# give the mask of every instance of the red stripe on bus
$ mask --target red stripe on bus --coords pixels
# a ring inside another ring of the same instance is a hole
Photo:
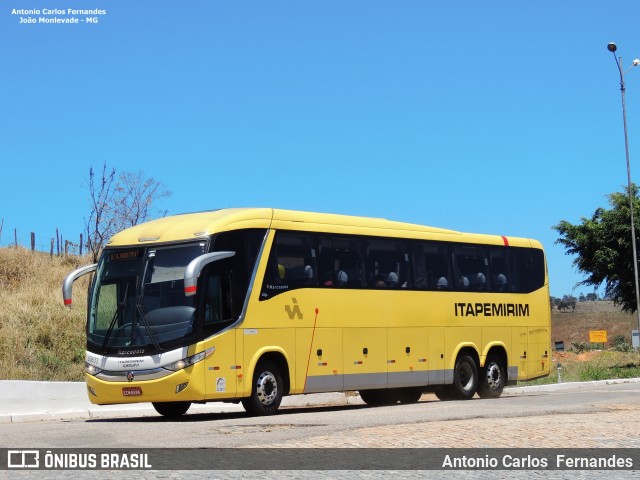
[[[501,236],[501,237],[503,240],[505,246],[509,246],[509,244],[508,240],[506,236]]]
[[[185,287],[184,291],[187,292],[195,292],[197,290],[197,286],[187,286],[189,287]]]

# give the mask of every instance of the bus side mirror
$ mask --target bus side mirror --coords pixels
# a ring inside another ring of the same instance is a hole
[[[95,264],[87,265],[79,268],[73,271],[66,276],[63,282],[62,293],[63,293],[64,305],[70,307],[72,303],[72,286],[75,280],[82,276],[92,272],[97,269],[97,263]]]
[[[197,284],[198,278],[203,268],[210,263],[234,256],[236,252],[230,251],[220,251],[218,252],[214,252],[202,255],[192,260],[186,267],[184,275],[184,292],[187,297],[195,295],[197,291]]]

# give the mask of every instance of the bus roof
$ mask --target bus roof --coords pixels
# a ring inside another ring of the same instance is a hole
[[[204,238],[213,233],[246,228],[270,228],[303,231],[316,231],[341,234],[351,234],[454,241],[492,244],[496,245],[533,246],[541,248],[539,242],[521,238],[479,234],[470,234],[445,229],[375,218],[264,208],[234,208],[182,214],[161,218],[140,224],[117,233],[108,242],[108,246],[127,246],[154,243],[164,243]]]

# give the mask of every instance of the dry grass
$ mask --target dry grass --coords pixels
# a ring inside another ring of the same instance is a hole
[[[62,281],[65,275],[82,264],[89,263],[89,259],[74,257],[51,257],[47,254],[33,252],[20,248],[0,248],[0,370],[2,379],[57,380],[81,380],[83,375],[85,344],[85,328],[87,277],[80,279],[74,286],[74,306],[71,310],[63,305],[61,289]]]
[[[640,377],[640,351],[624,352],[600,350],[584,352],[579,354],[573,352],[554,352],[550,376],[530,382],[520,382],[523,386],[540,384],[559,383],[559,366],[561,366],[560,379],[562,383],[582,381],[605,380],[615,378],[619,379]]]

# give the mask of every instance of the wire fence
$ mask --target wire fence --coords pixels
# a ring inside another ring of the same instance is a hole
[[[4,219],[0,219],[0,247],[20,247],[27,248],[33,251],[49,252],[51,256],[56,255],[82,255],[88,252],[85,239],[82,233],[79,234],[77,241],[66,239],[56,228],[55,235],[51,237],[38,235],[34,232],[19,232],[16,228],[10,229],[6,228]]]

